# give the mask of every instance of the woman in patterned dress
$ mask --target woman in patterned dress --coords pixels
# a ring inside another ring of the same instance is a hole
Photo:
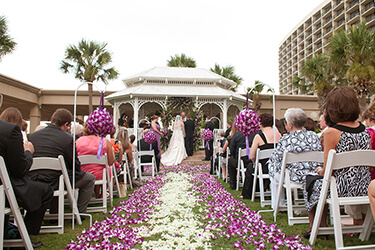
[[[318,135],[311,131],[307,131],[304,127],[307,117],[304,111],[299,108],[290,108],[285,113],[285,128],[290,133],[280,138],[276,148],[270,157],[269,168],[269,172],[271,183],[271,189],[272,207],[276,206],[274,205],[277,195],[278,185],[275,184],[279,182],[283,158],[283,155],[285,151],[296,153],[311,151],[322,151]],[[290,180],[293,182],[303,183],[307,173],[308,174],[314,172],[319,165],[317,162],[300,162],[286,165],[290,172]],[[284,201],[284,197],[280,197],[280,205],[283,206]]]
[[[370,150],[371,135],[366,131],[365,126],[357,121],[359,116],[360,110],[356,94],[351,87],[345,86],[333,89],[327,96],[326,101],[326,113],[328,118],[335,124],[326,130],[324,136],[324,168],[318,167],[315,171],[323,177],[329,150],[335,149],[337,153],[356,150]],[[335,171],[333,175],[336,179],[338,194],[339,197],[348,197],[362,195],[367,195],[367,189],[371,179],[369,167],[363,166],[352,166]],[[304,188],[304,195],[306,206],[308,212],[310,224],[310,230],[312,226],[314,218],[316,206],[319,200],[322,183],[322,179],[319,179],[313,184],[311,196],[309,198]],[[345,212],[351,216],[355,225],[358,225],[362,223],[363,214],[367,211],[367,207],[360,205],[345,206]],[[320,226],[326,227],[327,207],[326,205]],[[311,232],[309,231],[303,234],[304,238],[309,238]]]

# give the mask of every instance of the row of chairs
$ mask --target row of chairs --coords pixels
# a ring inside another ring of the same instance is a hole
[[[344,247],[342,233],[360,233],[360,240],[369,240],[370,235],[374,228],[374,222],[371,211],[369,206],[363,226],[342,226],[341,219],[345,217],[340,214],[340,206],[347,205],[358,205],[365,204],[369,205],[369,200],[368,196],[352,197],[338,197],[336,183],[336,181],[332,174],[335,170],[351,166],[375,166],[375,151],[371,150],[361,150],[339,153],[331,149],[328,156],[325,174],[323,178],[323,186],[321,192],[321,198],[317,206],[314,222],[310,238],[310,243],[314,244],[318,235],[335,234],[336,249],[374,249],[375,245]],[[304,200],[299,198],[299,193],[301,193],[302,184],[290,181],[290,174],[286,166],[291,163],[308,161],[324,163],[324,153],[319,151],[309,151],[311,152],[295,153],[284,152],[278,190],[274,209],[264,211],[273,211],[274,215],[274,220],[276,221],[278,212],[282,209],[279,205],[282,192],[286,192],[287,204],[288,224],[291,225],[305,223],[309,223],[308,217],[297,217],[293,215],[304,209],[305,209]],[[254,178],[252,200],[254,201],[255,196],[259,196],[261,201],[261,206],[270,205],[271,201],[264,198],[270,194],[263,191],[263,180],[270,177],[268,174],[263,174],[261,165],[258,163],[262,159],[269,158],[273,150],[259,150],[258,148],[254,169]],[[322,216],[324,207],[327,203],[329,206],[333,227],[322,228],[318,226]],[[237,172],[237,187],[243,185],[245,169],[242,161],[239,161]],[[240,158],[246,155],[246,149],[240,149],[238,157]],[[260,192],[255,192],[255,188],[258,179],[260,186]],[[330,191],[331,197],[327,198]],[[242,183],[238,182],[241,177]]]

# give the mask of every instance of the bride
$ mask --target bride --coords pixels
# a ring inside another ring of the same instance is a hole
[[[184,124],[180,115],[177,115],[175,121],[172,126],[173,133],[169,146],[167,150],[161,157],[161,163],[165,166],[179,165],[187,156],[184,140],[185,134]]]

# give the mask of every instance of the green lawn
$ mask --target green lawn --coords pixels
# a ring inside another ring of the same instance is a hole
[[[70,241],[75,240],[77,235],[81,234],[82,230],[89,228],[89,220],[84,221],[82,225],[75,225],[75,229],[72,231],[71,221],[67,220],[65,222],[65,231],[63,235],[55,234],[45,234],[32,237],[32,241],[43,241],[44,246],[38,249],[63,249]],[[287,214],[278,214],[277,226],[282,229],[287,236],[300,235],[308,229],[308,224],[289,226],[287,220]],[[316,243],[314,244],[313,249],[335,249],[334,236],[330,235],[328,240],[322,239],[317,239]],[[233,242],[239,239],[229,240],[219,238],[211,241],[217,245],[212,249],[232,249]],[[350,237],[346,235],[344,237],[344,242],[345,246],[364,244],[371,244],[368,242],[362,242],[356,237]],[[270,209],[270,207],[261,208],[259,201],[252,202],[249,200],[243,200],[244,203],[254,211],[266,209]],[[265,212],[261,214],[266,222],[270,224],[275,224],[273,221],[273,214],[270,212]],[[240,199],[239,196],[241,191],[229,190],[229,184],[219,180],[222,184],[235,198]],[[105,214],[97,213],[93,215],[93,221],[100,221],[105,218]],[[119,205],[119,202],[124,199],[114,198],[114,206]],[[371,235],[370,242],[375,242],[375,234]],[[308,240],[302,239],[303,243],[307,246]],[[253,246],[248,245],[246,249],[254,249]],[[128,196],[132,191],[128,190]]]

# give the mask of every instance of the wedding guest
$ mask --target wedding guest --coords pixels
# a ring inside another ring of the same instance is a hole
[[[91,132],[87,127],[87,122],[84,128],[84,132],[88,136],[83,136],[78,139],[76,143],[77,151],[78,156],[85,155],[97,155],[100,144],[102,140],[103,154],[107,154],[107,162],[109,166],[113,165],[115,161],[115,157],[113,151],[111,143],[106,138],[102,138],[91,133]],[[94,164],[86,164],[81,166],[82,170],[86,172],[90,173],[94,175],[96,180],[103,180],[103,169],[106,168],[106,165]],[[101,185],[95,185],[95,192],[96,198],[102,197],[104,195],[101,191]]]
[[[121,126],[125,126],[125,127],[127,126],[126,113],[122,113],[119,119],[118,120],[118,125]]]
[[[375,180],[372,180],[370,184],[369,183],[368,191],[368,195],[370,203],[372,214],[375,221]]]
[[[80,213],[86,213],[88,204],[94,188],[95,177],[90,173],[86,172],[81,169],[81,165],[78,159],[77,154],[73,157],[73,137],[68,132],[73,117],[70,111],[61,107],[54,112],[51,118],[51,124],[44,128],[38,131],[33,133],[29,136],[29,140],[34,144],[35,150],[33,157],[51,157],[56,158],[61,154],[64,158],[65,164],[70,178],[72,181],[73,171],[73,159],[75,162],[75,187],[79,189],[79,192],[77,205]],[[29,173],[31,178],[37,181],[46,183],[52,186],[55,190],[58,189],[59,180],[61,173],[60,171],[46,170],[36,170]],[[57,199],[54,199],[51,205],[50,213],[57,213]]]
[[[27,132],[28,124],[23,118],[22,120],[22,124],[21,131],[23,138],[24,141],[27,141],[28,140],[27,136]]]
[[[75,138],[76,140],[80,138],[80,137],[84,135],[83,126],[81,124],[77,123],[76,122],[75,129]],[[70,130],[70,132],[73,136],[74,134],[74,126],[72,126]]]
[[[360,111],[357,97],[353,88],[346,86],[334,88],[327,96],[325,109],[330,119],[335,125],[327,129],[324,134],[324,167],[318,167],[315,172],[324,177],[325,168],[327,163],[328,152],[332,149],[335,149],[337,153],[356,150],[370,150],[371,137],[363,125],[357,121]],[[334,171],[332,175],[336,178],[338,197],[346,197],[363,195],[367,195],[367,190],[371,177],[368,166],[353,166]],[[309,196],[305,189],[304,194],[305,202],[308,213],[310,224],[310,230],[302,235],[306,238],[309,237],[315,214],[316,206],[320,198],[320,193],[322,185],[322,179],[318,179],[311,186],[311,195]],[[367,206],[357,205],[345,206],[345,212],[352,217],[354,225],[360,225],[363,221],[363,215],[367,210]],[[325,207],[323,216],[319,226],[326,227],[327,207]]]
[[[160,125],[159,127],[158,121],[159,117],[157,115],[153,115],[151,119],[152,120],[150,128],[150,131],[153,131],[156,135],[157,142],[158,148],[158,154],[160,158],[161,156],[161,148],[160,139],[163,134],[160,130]]]
[[[366,129],[369,133],[371,137],[371,149],[375,150],[375,103],[371,103],[369,107],[365,110],[362,116],[365,122],[365,124],[367,127]],[[371,175],[371,179],[375,179],[375,168],[370,168]]]
[[[225,132],[225,136],[223,137],[228,138],[229,135],[231,131],[233,125],[233,121],[228,121],[227,124],[227,130]]]
[[[275,120],[275,125],[281,135],[282,136],[287,135],[286,128],[285,130],[285,125],[283,121],[285,121],[285,119],[282,121],[278,119]]]
[[[273,125],[273,116],[268,113],[262,113],[260,116],[261,126],[260,124],[260,129],[254,138],[253,143],[251,147],[250,153],[251,155],[251,159],[254,163],[256,159],[256,153],[258,148],[261,150],[270,149],[274,149],[274,142],[277,144],[282,135],[276,130],[274,134]],[[268,158],[260,161],[262,166],[263,174],[268,174]],[[264,179],[264,189],[266,190],[269,188],[270,182],[268,179]],[[275,138],[274,136],[275,133]]]
[[[238,153],[240,148],[245,150],[246,146],[246,139],[244,135],[240,132],[232,129],[230,141],[229,146],[230,152],[230,156],[228,160],[228,169],[230,181],[230,187],[232,190],[236,189],[237,171],[237,164],[239,160],[242,160],[246,169],[244,186],[243,187],[242,195],[244,199],[249,199],[251,195],[252,191],[253,181],[252,175],[253,171],[253,166],[252,162],[247,155],[238,160]],[[254,134],[250,136],[248,136],[249,146],[250,148],[254,138]]]
[[[53,197],[53,190],[49,185],[31,180],[27,175],[33,162],[33,156],[34,148],[32,143],[28,141],[23,141],[20,127],[22,126],[22,116],[19,110],[15,108],[6,108],[0,116],[0,156],[3,157],[14,192],[19,206],[23,208],[27,211],[24,221],[29,235],[38,235],[46,209],[48,208]],[[6,216],[4,226],[8,225],[9,216]],[[8,237],[8,231],[5,227],[4,234],[4,238]],[[38,242],[40,246],[42,244]]]
[[[129,136],[129,138],[132,148],[132,152],[136,152],[137,150],[137,148],[135,144],[134,146],[134,142],[136,138],[135,135],[134,136],[133,134]]]
[[[310,131],[315,132],[316,130],[316,125],[315,121],[312,118],[308,117],[304,126],[307,131]]]
[[[269,173],[271,181],[271,189],[272,207],[274,207],[277,194],[278,186],[276,183],[279,183],[284,151],[287,151],[293,153],[298,153],[310,151],[321,151],[322,149],[318,136],[313,131],[307,131],[304,127],[307,117],[304,111],[299,108],[288,108],[284,114],[285,120],[285,128],[290,133],[280,138],[276,148],[270,157],[269,168]],[[289,164],[285,167],[290,171],[290,179],[292,182],[303,183],[307,174],[314,173],[319,164],[315,162],[301,162]],[[280,197],[280,204],[283,205],[284,195],[282,192],[283,197]]]
[[[209,150],[208,147],[205,147],[205,159],[204,157],[203,161],[210,161],[213,154],[213,140],[212,140],[208,142],[209,146]],[[214,125],[210,120],[211,117],[210,116],[206,116],[206,122],[205,129],[210,129],[212,132],[214,129]],[[204,145],[206,145],[206,141],[205,140]]]

